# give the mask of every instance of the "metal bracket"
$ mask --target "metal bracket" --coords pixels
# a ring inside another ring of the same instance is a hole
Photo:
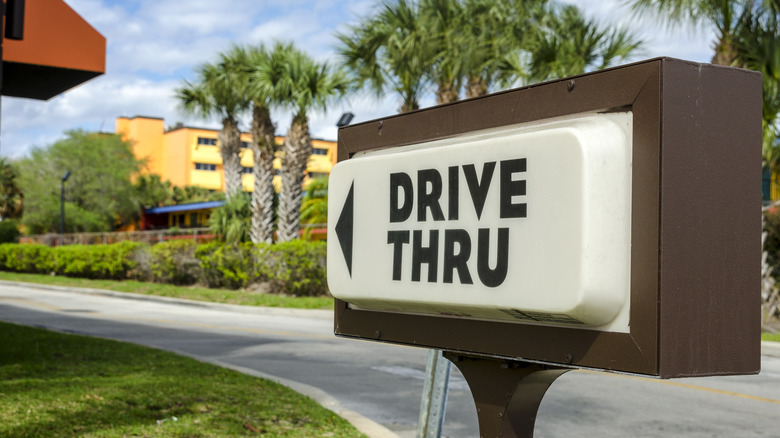
[[[555,380],[570,369],[519,361],[505,360],[494,358],[464,355],[448,351],[443,355],[455,364],[463,374],[469,385],[476,405],[479,423],[480,436],[484,438],[501,437],[532,438],[535,421],[539,406],[546,391]]]

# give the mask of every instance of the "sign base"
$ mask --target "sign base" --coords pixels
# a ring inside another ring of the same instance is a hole
[[[543,397],[553,381],[571,369],[518,361],[510,361],[493,358],[465,355],[448,351],[443,355],[455,364],[463,374],[468,383],[476,405],[481,437],[501,437],[532,438],[537,412]]]

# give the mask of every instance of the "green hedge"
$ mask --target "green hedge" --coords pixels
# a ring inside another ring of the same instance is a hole
[[[191,240],[174,240],[151,245],[134,242],[124,242],[108,245],[71,245],[52,248],[42,245],[16,244],[0,244],[0,270],[61,275],[75,277],[102,279],[133,279],[183,285],[203,284],[209,287],[237,289],[256,286],[271,292],[301,296],[320,296],[328,294],[326,276],[326,243],[320,242],[296,241],[271,245],[246,243],[237,245],[228,245],[216,242],[199,245]]]
[[[315,296],[327,293],[326,264],[326,244],[322,242],[311,242],[299,240],[277,244],[271,247],[267,258],[256,267],[260,272],[259,278],[267,278],[273,292],[284,292],[299,296]]]
[[[170,283],[180,285],[188,285],[198,283],[202,275],[199,263],[195,256],[195,252],[198,245],[194,241],[188,240],[172,240],[150,246],[149,255],[149,263],[153,281],[163,283]]]
[[[202,273],[201,279],[210,287],[235,289],[247,287],[250,283],[254,283],[267,279],[258,277],[255,267],[267,252],[268,245],[260,244],[245,243],[234,245],[227,245],[216,242],[200,245],[194,256],[199,260]]]
[[[126,279],[137,265],[135,258],[135,252],[141,248],[143,244],[128,241],[110,245],[71,245],[52,248],[42,245],[4,244],[0,245],[0,269],[8,271],[61,275],[74,277],[104,279]]]
[[[0,269],[8,271],[31,273],[48,273],[52,272],[55,265],[54,260],[53,249],[47,246],[38,244],[25,245],[10,243],[0,244]]]
[[[102,279],[126,279],[138,264],[134,257],[136,252],[142,249],[146,245],[136,242],[125,241],[109,245],[70,245],[57,247],[52,250],[54,258],[54,265],[52,270],[55,274],[74,277]]]

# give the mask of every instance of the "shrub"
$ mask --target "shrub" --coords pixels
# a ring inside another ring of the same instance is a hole
[[[61,246],[53,249],[55,262],[54,271],[59,275],[75,277],[99,279],[124,279],[128,278],[137,265],[134,253],[145,244],[128,241],[124,241],[108,245],[75,245]]]
[[[6,243],[0,245],[0,269],[10,271],[30,273],[48,273],[52,271],[54,267],[54,257],[52,249],[47,246],[38,244],[28,245]]]
[[[129,278],[184,285],[202,282],[211,287],[243,288],[255,283],[267,284],[270,292],[302,296],[328,295],[326,276],[326,246],[324,242],[309,242],[300,240],[272,245],[244,243],[240,244],[226,244],[215,242],[200,245],[190,240],[173,240],[150,246],[142,243],[125,241],[109,245],[72,245],[53,248],[43,245],[0,244],[0,269],[19,272],[40,273],[54,272],[60,275],[76,277],[108,279],[125,279]]]
[[[236,289],[246,287],[253,278],[253,271],[254,259],[253,254],[255,247],[252,243],[232,244],[223,244],[216,241],[199,246],[194,254],[199,261],[202,272],[202,278],[209,287],[226,288]]]
[[[328,294],[326,275],[326,244],[322,242],[311,242],[300,240],[295,240],[290,242],[280,243],[272,246],[268,252],[268,258],[257,265],[257,277],[267,278],[270,284],[272,293],[285,293],[297,296],[315,296]]]
[[[772,275],[776,281],[780,282],[780,209],[773,209],[766,213],[764,217],[764,229],[767,233],[764,249],[767,253],[767,262],[772,268]]]
[[[202,269],[201,271],[199,260],[195,257],[196,243],[190,240],[172,240],[153,245],[150,250],[149,255],[149,264],[153,280],[158,282],[167,283],[171,283],[179,285],[187,285],[196,283],[201,277]]]

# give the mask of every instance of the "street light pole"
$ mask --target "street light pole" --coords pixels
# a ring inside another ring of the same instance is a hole
[[[70,170],[65,173],[62,177],[61,182],[61,195],[60,228],[60,235],[61,239],[60,244],[62,245],[63,241],[64,229],[64,187],[65,181],[67,181],[71,174]]]

